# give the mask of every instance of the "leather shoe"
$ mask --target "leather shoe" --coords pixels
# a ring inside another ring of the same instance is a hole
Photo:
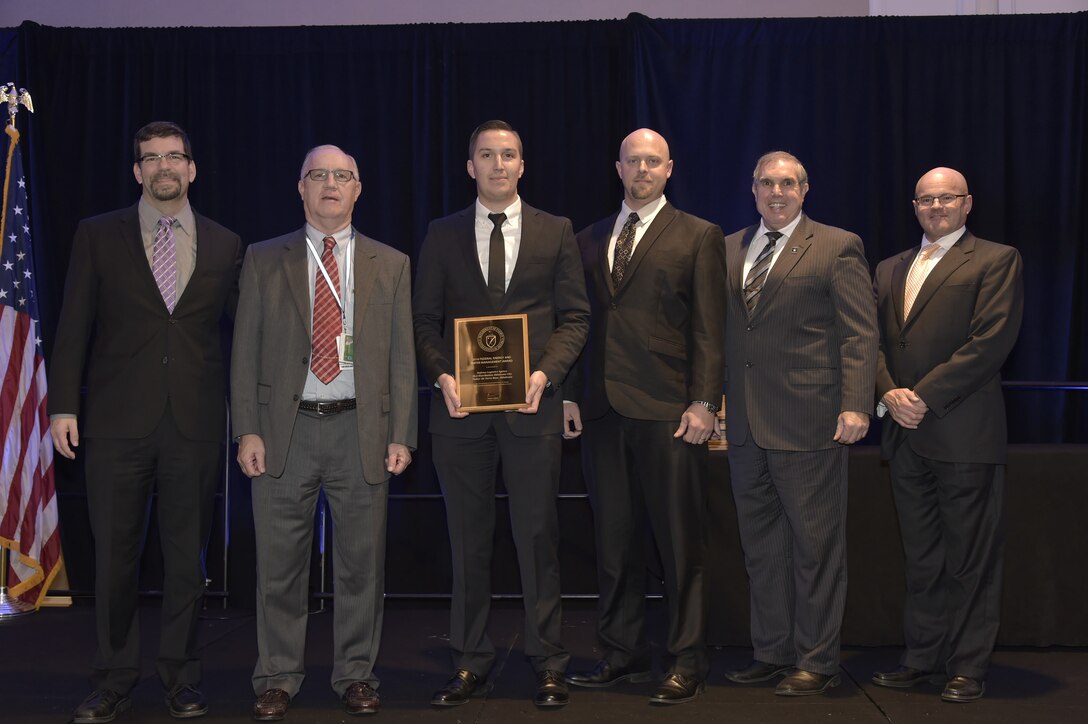
[[[467,703],[474,694],[484,695],[490,690],[485,677],[478,676],[467,670],[460,669],[456,671],[443,688],[436,692],[433,696],[430,703],[435,706],[455,706]]]
[[[176,684],[168,693],[166,697],[166,704],[170,715],[175,718],[192,718],[205,715],[208,711],[208,704],[203,694],[191,684]]]
[[[285,690],[277,688],[271,688],[259,695],[254,705],[253,712],[253,718],[258,721],[277,721],[283,719],[289,706],[290,696]]]
[[[905,666],[901,666],[894,671],[890,672],[875,672],[871,679],[872,683],[889,688],[910,688],[917,684],[925,682],[934,683],[942,683],[945,677],[939,672],[924,671]]]
[[[93,692],[73,711],[73,724],[96,724],[113,721],[116,715],[125,711],[130,708],[131,702],[128,697],[114,691],[106,689],[101,689]]]
[[[944,701],[961,703],[974,701],[982,698],[985,691],[985,685],[984,681],[962,676],[956,676],[947,681],[940,698]]]
[[[377,714],[380,704],[380,698],[378,694],[366,681],[355,681],[348,688],[342,698],[345,709],[350,715],[362,715]]]
[[[650,699],[650,703],[666,705],[686,703],[693,700],[704,691],[704,682],[697,678],[675,673],[670,673],[662,680],[657,689]]]
[[[745,669],[726,672],[725,677],[732,682],[740,684],[748,684],[768,681],[789,672],[793,665],[786,664],[774,664],[753,660]]]
[[[650,671],[628,666],[624,667],[614,667],[606,660],[601,659],[591,671],[579,673],[570,673],[565,676],[566,682],[572,685],[589,688],[599,688],[608,687],[621,682],[628,681],[635,683],[649,681],[651,677]]]
[[[569,692],[562,673],[554,670],[545,670],[537,673],[537,691],[533,701],[537,707],[561,707],[569,703]]]
[[[824,693],[830,688],[838,686],[841,680],[838,674],[829,675],[799,670],[794,670],[776,686],[775,694],[782,696],[801,696],[816,695]]]

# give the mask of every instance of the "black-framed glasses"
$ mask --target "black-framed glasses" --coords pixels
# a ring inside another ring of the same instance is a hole
[[[939,201],[941,206],[949,206],[954,203],[959,199],[966,198],[969,194],[943,194],[939,196],[924,196],[915,198],[914,201],[920,206],[924,208],[928,208],[933,206],[935,201]]]
[[[164,162],[172,166],[180,165],[191,160],[191,157],[187,154],[179,152],[172,152],[163,154],[145,154],[138,159],[140,164],[150,164]]]
[[[312,169],[305,174],[306,177],[315,182],[324,182],[331,174],[336,183],[341,184],[346,184],[354,179],[354,174],[351,170],[343,169]]]

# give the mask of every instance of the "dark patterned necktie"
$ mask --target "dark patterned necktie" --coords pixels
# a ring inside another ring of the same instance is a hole
[[[340,371],[336,339],[342,329],[342,318],[340,308],[320,269],[316,269],[313,316],[312,339],[311,369],[317,378],[324,384],[328,384],[337,377]],[[324,249],[321,259],[338,296],[340,292],[340,276],[337,263],[332,251],[336,243],[334,237],[328,236],[324,238]]]
[[[766,233],[768,241],[757,257],[747,276],[744,287],[744,300],[749,313],[753,312],[757,304],[770,267],[776,242],[784,234],[776,231],[770,231]]]
[[[635,233],[635,226],[639,221],[638,213],[632,212],[628,217],[621,230],[615,246],[612,270],[612,278],[615,287],[619,287],[631,258]]]
[[[506,219],[505,213],[487,214],[494,225],[490,235],[489,259],[488,264],[488,289],[496,305],[500,305],[505,294],[505,240],[501,230],[502,225]]]
[[[159,220],[152,252],[152,271],[157,285],[167,309],[172,314],[176,306],[177,288],[177,269],[176,244],[173,226],[175,218],[163,215]]]

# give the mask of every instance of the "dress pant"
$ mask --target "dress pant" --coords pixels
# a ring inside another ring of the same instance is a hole
[[[605,657],[612,666],[649,669],[650,657],[645,635],[645,603],[647,572],[646,518],[660,557],[669,622],[665,646],[669,659],[665,666],[668,671],[702,679],[707,673],[705,634],[707,604],[704,583],[705,509],[704,482],[709,454],[705,445],[692,445],[673,437],[678,422],[629,419],[611,410],[604,417],[584,421],[582,440],[583,464],[594,517],[600,599],[598,631]]]
[[[205,589],[203,551],[210,529],[215,491],[222,471],[224,449],[222,443],[188,439],[179,432],[169,404],[159,424],[148,437],[136,439],[85,437],[85,470],[90,520],[94,536],[96,568],[95,597],[98,647],[93,665],[92,684],[126,695],[139,680],[140,649],[138,615],[139,562],[145,537],[151,496],[154,489],[163,560],[163,597],[161,607],[161,627],[157,671],[164,686],[200,683],[202,672],[196,653],[198,619]]]
[[[479,438],[461,438],[438,434],[432,434],[432,455],[445,501],[452,557],[452,588],[450,641],[455,667],[485,677],[493,665],[495,652],[486,630],[491,604],[491,564],[495,515],[496,471],[501,459],[510,512],[511,526],[519,565],[525,616],[525,652],[535,671],[565,671],[570,655],[561,645],[561,612],[556,501],[559,487],[561,442],[559,433],[537,436],[518,437],[511,432],[504,415],[520,413],[491,413],[494,421]]]
[[[309,582],[316,503],[323,490],[333,522],[332,568],[334,573],[332,687],[341,697],[354,681],[365,681],[375,688],[380,684],[373,671],[380,644],[383,610],[388,484],[370,485],[363,480],[355,409],[324,416],[304,411],[298,411],[282,477],[263,475],[252,480],[252,500],[256,539],[257,565],[256,618],[258,657],[252,679],[254,690],[258,695],[271,688],[281,688],[293,697],[299,690],[304,678],[304,654],[310,595]]]
[[[907,593],[904,614],[905,653],[902,658],[903,665],[926,671],[946,671],[948,675],[984,679],[999,628],[1004,546],[1004,537],[1001,529],[1005,484],[1005,465],[977,463],[951,463],[922,458],[905,442],[899,445],[890,461],[892,487],[904,545]]]
[[[812,451],[779,451],[760,448],[748,434],[746,444],[730,447],[728,454],[732,484],[751,595],[751,630],[754,659],[773,664],[792,664],[799,669],[826,675],[837,673],[840,667],[841,628],[847,589],[845,534],[848,485],[848,446]]]

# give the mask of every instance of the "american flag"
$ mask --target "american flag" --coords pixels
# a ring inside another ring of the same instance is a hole
[[[47,391],[35,289],[27,189],[23,172],[18,133],[10,124],[6,130],[8,137],[7,168],[3,186],[2,236],[0,245],[0,431],[3,455],[0,461],[0,544],[10,550],[8,580],[9,594],[38,607],[61,566],[61,549],[54,481],[53,452],[46,409]]]

